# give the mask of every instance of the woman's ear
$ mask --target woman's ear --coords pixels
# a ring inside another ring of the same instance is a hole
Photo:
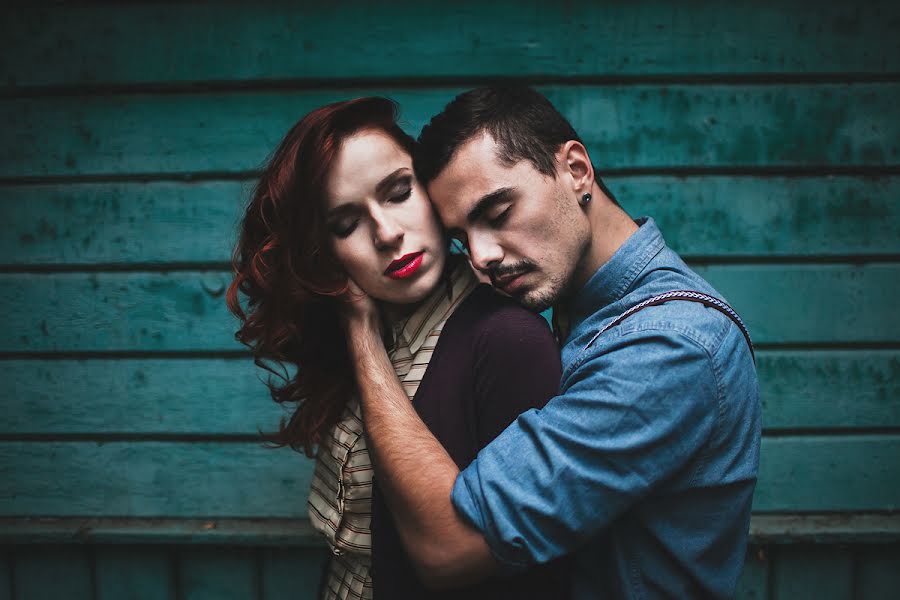
[[[594,170],[587,151],[583,144],[575,140],[571,140],[562,145],[560,152],[560,162],[561,174],[569,180],[575,194],[579,196],[584,193],[591,191],[594,181]]]

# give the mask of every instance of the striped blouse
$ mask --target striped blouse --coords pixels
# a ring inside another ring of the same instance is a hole
[[[333,555],[329,563],[320,596],[320,600],[371,599],[373,595],[371,568],[371,529],[373,469],[367,448],[359,402],[356,397],[348,402],[340,420],[322,441],[318,450],[308,503],[308,513],[312,524],[327,540]],[[479,283],[467,263],[460,263],[451,274],[451,290],[449,295],[445,286],[439,285],[408,319],[397,324],[394,330],[395,348],[390,357],[395,371],[411,402],[426,370],[444,325],[452,313]]]

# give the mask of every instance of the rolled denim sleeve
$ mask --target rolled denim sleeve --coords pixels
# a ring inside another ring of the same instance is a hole
[[[636,330],[613,332],[573,361],[575,367],[564,375],[560,393],[541,410],[532,410],[522,415],[479,453],[477,459],[459,474],[452,492],[452,501],[458,512],[483,534],[494,555],[506,566],[514,568],[547,561],[573,550],[608,526],[615,518],[687,465],[702,450],[717,422],[719,395],[716,372],[710,355],[689,330],[650,326]]]

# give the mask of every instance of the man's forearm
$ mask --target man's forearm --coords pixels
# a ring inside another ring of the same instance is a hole
[[[350,349],[360,391],[369,448],[375,464],[377,478],[393,514],[403,542],[425,581],[438,586],[459,585],[482,578],[496,567],[482,535],[462,520],[453,507],[450,498],[452,488],[459,471],[455,463],[418,416],[397,378],[380,338],[376,331],[361,322],[349,326]]]

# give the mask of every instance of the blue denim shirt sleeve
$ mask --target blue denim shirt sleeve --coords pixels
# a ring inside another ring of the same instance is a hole
[[[692,330],[678,325],[643,323],[639,329],[609,331],[575,361],[571,374],[564,374],[561,391],[542,409],[525,412],[486,448],[456,479],[451,498],[458,512],[482,532],[494,555],[509,569],[547,561],[573,550],[605,528],[615,518],[685,466],[702,448],[715,427],[719,394],[712,358]]]

